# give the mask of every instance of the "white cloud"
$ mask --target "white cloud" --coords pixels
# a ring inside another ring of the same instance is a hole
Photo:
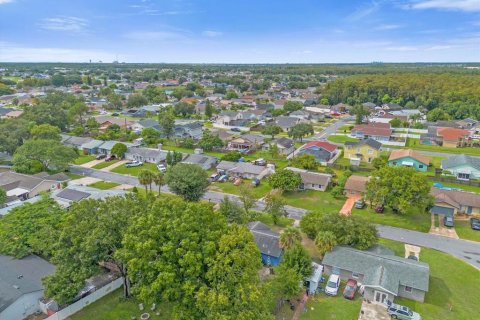
[[[393,47],[389,47],[385,48],[386,50],[391,51],[399,51],[401,52],[414,51],[418,50],[418,48],[413,46],[395,46]]]
[[[346,18],[346,20],[353,21],[361,20],[362,19],[376,12],[380,9],[382,2],[380,1],[374,1],[376,0],[372,1],[366,6],[355,11]]]
[[[109,62],[115,60],[115,55],[101,50],[77,49],[64,48],[46,47],[39,48],[18,46],[19,45],[4,43],[0,43],[0,61],[11,62],[17,62],[21,61],[24,62],[87,62],[90,60],[97,62],[98,61],[105,61]]]
[[[383,24],[376,27],[375,30],[381,31],[388,30],[392,30],[402,28],[402,26],[401,25],[391,24]]]
[[[124,34],[124,37],[132,40],[143,41],[148,41],[155,40],[159,41],[166,40],[175,40],[184,39],[186,38],[182,33],[170,31],[133,31],[135,32],[131,32]]]
[[[11,3],[15,0],[0,0],[0,5],[3,4]]]
[[[88,20],[81,18],[70,16],[58,16],[60,17],[48,18],[44,18],[40,24],[40,27],[47,30],[62,31],[77,32],[81,32],[85,31],[85,30],[88,25]]]
[[[311,50],[305,50],[301,52],[304,54],[311,54],[314,52]]]
[[[452,46],[448,45],[434,45],[427,49],[430,50],[444,50],[452,48]]]
[[[223,32],[208,30],[206,30],[202,32],[202,35],[208,37],[218,37],[223,35]]]
[[[409,9],[430,9],[451,10],[471,12],[476,12],[480,11],[480,0],[413,0],[408,4],[403,7]]]

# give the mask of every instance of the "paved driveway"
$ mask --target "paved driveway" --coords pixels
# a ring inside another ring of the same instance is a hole
[[[359,195],[354,195],[348,197],[340,211],[340,214],[343,215],[350,215],[353,207],[354,206],[356,201],[361,199],[361,196]]]

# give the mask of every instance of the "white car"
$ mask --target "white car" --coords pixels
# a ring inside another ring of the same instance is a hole
[[[164,164],[159,164],[158,163],[157,168],[160,172],[166,172],[167,169]]]
[[[340,279],[338,275],[332,274],[329,278],[327,284],[325,288],[325,293],[328,295],[332,296],[336,296],[338,292],[340,284]]]
[[[134,161],[126,163],[125,162],[125,167],[129,168],[130,167],[135,167],[142,166],[143,164],[143,162],[139,161]]]

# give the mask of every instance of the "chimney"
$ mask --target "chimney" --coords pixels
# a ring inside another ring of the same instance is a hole
[[[194,150],[194,154],[203,154],[203,149],[201,148],[195,148]]]
[[[163,146],[163,144],[159,143],[158,145],[157,143],[157,148],[158,150],[162,150]]]

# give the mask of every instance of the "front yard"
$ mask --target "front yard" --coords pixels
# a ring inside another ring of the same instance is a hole
[[[430,230],[431,222],[431,217],[429,213],[423,213],[413,209],[410,212],[398,214],[394,214],[390,208],[385,208],[384,213],[377,213],[372,209],[366,206],[365,208],[361,209],[353,208],[352,213],[354,215],[360,216],[371,223],[380,224],[423,232],[427,232]]]
[[[98,181],[88,186],[95,188],[103,190],[106,190],[111,189],[115,187],[120,185],[120,184],[113,182],[102,181]]]
[[[329,135],[327,139],[328,141],[336,143],[354,142],[358,142],[360,140],[344,135]]]
[[[157,172],[158,170],[155,164],[151,163],[145,163],[141,166],[135,167],[131,167],[129,168],[124,165],[122,165],[111,170],[111,172],[128,175],[134,176],[138,176],[138,175],[140,171],[145,169],[149,170],[153,172]]]
[[[455,220],[454,225],[455,223],[455,230],[457,234],[461,239],[465,239],[480,242],[480,231],[471,229],[470,222],[469,220]]]
[[[111,161],[104,161],[97,164],[92,167],[94,169],[102,169],[110,166],[116,163],[121,160],[113,160]]]
[[[77,165],[81,165],[89,162],[95,160],[96,157],[93,155],[80,155],[74,160],[74,164]]]
[[[344,199],[337,199],[332,196],[330,192],[324,192],[312,190],[304,190],[306,191],[290,192],[286,192],[282,195],[288,205],[313,211],[318,211],[324,213],[338,213],[344,202]]]
[[[480,148],[471,147],[451,148],[439,146],[424,145],[420,144],[420,140],[418,139],[408,138],[407,140],[406,147],[413,149],[427,151],[440,152],[456,154],[465,154],[477,156],[480,156]]]

